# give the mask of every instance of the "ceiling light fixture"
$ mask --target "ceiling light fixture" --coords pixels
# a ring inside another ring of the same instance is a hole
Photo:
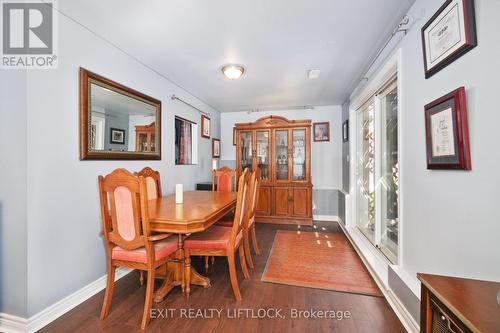
[[[245,70],[242,66],[233,64],[229,64],[231,65],[226,65],[222,67],[222,71],[223,73],[228,79],[233,80],[239,79],[243,74]]]

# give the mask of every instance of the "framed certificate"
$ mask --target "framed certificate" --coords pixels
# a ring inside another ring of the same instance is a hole
[[[474,5],[474,0],[446,0],[445,2],[426,24],[421,28],[425,73],[425,77],[428,78],[454,61],[477,45]]]
[[[456,169],[471,170],[470,150],[469,146],[468,127],[466,104],[465,87],[460,88],[430,103],[425,106],[426,134],[427,158],[427,169]]]

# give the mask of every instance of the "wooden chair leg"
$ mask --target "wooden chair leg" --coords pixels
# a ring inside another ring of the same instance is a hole
[[[249,273],[246,264],[244,249],[243,244],[240,244],[239,249],[240,264],[244,275],[244,278],[247,279],[249,278]]]
[[[147,277],[147,284],[145,301],[141,327],[144,330],[148,325],[150,321],[150,311],[152,306],[153,298],[154,287],[155,269],[153,268],[148,270]]]
[[[234,253],[227,256],[228,260],[230,279],[234,295],[237,301],[241,301],[242,298],[241,295],[238,284],[236,271],[235,264],[235,260]]]
[[[257,255],[260,255],[260,251],[258,245],[256,235],[256,233],[255,222],[251,227],[250,229],[252,238],[253,246],[254,250]]]
[[[140,270],[140,275],[139,279],[141,287],[144,283],[144,271]]]
[[[249,239],[249,235],[247,231],[245,234],[244,232],[243,244],[240,246],[244,246],[244,249],[246,260],[250,268],[252,269],[254,268],[254,264],[252,258],[250,250]]]
[[[207,256],[205,256],[205,269],[206,273],[208,273],[209,263],[209,257]]]
[[[185,280],[185,292],[188,297],[190,294],[190,289],[191,269],[191,259],[189,251],[185,249],[184,252],[184,256],[185,256],[184,260],[185,266],[184,272]]]
[[[215,257],[213,256],[212,255],[211,261],[212,267],[214,265],[215,261]]]
[[[114,288],[115,272],[116,267],[111,264],[109,261],[108,266],[107,285],[106,287],[105,294],[101,311],[100,318],[101,320],[107,317],[110,307]]]

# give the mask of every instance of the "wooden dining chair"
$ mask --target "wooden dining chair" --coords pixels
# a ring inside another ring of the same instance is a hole
[[[250,200],[249,209],[249,215],[247,227],[244,231],[244,246],[246,258],[250,268],[254,269],[254,266],[250,250],[250,242],[249,238],[252,237],[252,241],[253,247],[255,254],[260,255],[260,251],[258,245],[256,235],[255,224],[256,208],[258,200],[258,195],[261,178],[261,172],[258,167],[251,175],[249,185]]]
[[[249,267],[253,269],[254,266],[250,250],[250,236],[252,239],[252,243],[254,251],[257,255],[260,255],[260,251],[258,245],[256,236],[255,225],[256,208],[258,200],[258,190],[260,185],[261,177],[261,172],[258,167],[250,176],[249,187],[249,199],[250,201],[248,215],[249,213],[248,223],[248,227],[244,229],[244,244],[245,254]],[[225,217],[224,217],[219,221],[218,220],[217,225],[228,227],[232,227],[234,221]]]
[[[133,173],[137,176],[142,176],[145,178],[146,182],[147,194],[148,200],[156,199],[162,197],[160,172],[156,171],[149,167],[145,167],[141,171]]]
[[[157,267],[164,265],[175,255],[178,247],[177,239],[167,234],[150,235],[149,218],[147,202],[147,183],[143,176],[138,177],[124,169],[116,169],[110,175],[98,177],[101,209],[101,216],[108,260],[107,284],[100,319],[106,318],[109,312],[113,293],[116,267],[125,267],[147,271],[147,280],[146,295],[141,326],[142,330],[147,326],[150,320],[150,311],[153,299],[155,271]]]
[[[236,183],[236,171],[226,166],[212,171],[212,191],[216,191],[230,192],[235,191]],[[229,220],[232,222],[234,218],[234,211],[225,216],[222,220]],[[209,258],[207,255],[205,258],[205,271],[208,272],[209,264]],[[213,266],[215,260],[213,256],[211,261]],[[227,222],[224,224],[227,225]],[[218,222],[215,224],[219,224]]]
[[[225,166],[213,171],[212,176],[212,191],[216,191],[214,190],[221,191],[230,192],[235,191],[236,181],[236,171],[228,167]]]
[[[189,295],[190,291],[190,279],[191,261],[190,256],[196,255],[201,256],[222,256],[227,257],[229,268],[230,279],[235,298],[238,302],[242,299],[238,283],[235,262],[235,255],[238,250],[242,270],[245,278],[250,277],[246,266],[243,242],[243,230],[248,222],[248,216],[247,212],[249,203],[248,187],[249,183],[249,173],[247,169],[240,177],[238,185],[237,201],[234,218],[234,222],[232,228],[214,225],[204,232],[200,233],[196,233],[187,238],[184,243],[185,259],[185,276],[186,294]]]
[[[148,200],[156,199],[162,197],[161,184],[161,178],[159,172],[149,167],[145,167],[141,171],[133,173],[135,175],[144,177],[146,184],[147,196]],[[142,286],[144,282],[144,271],[140,269],[139,280]]]

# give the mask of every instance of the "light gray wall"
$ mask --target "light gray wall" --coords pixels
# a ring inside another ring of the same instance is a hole
[[[498,214],[500,150],[495,147],[500,119],[498,96],[498,75],[500,71],[500,45],[498,41],[500,1],[476,0],[475,4],[478,40],[478,46],[430,78],[425,80],[422,55],[421,28],[443,3],[439,0],[417,0],[409,12],[411,28],[398,46],[402,53],[400,77],[402,93],[399,97],[401,113],[400,167],[401,213],[402,271],[415,280],[417,272],[422,272],[471,278],[500,281],[500,226]],[[461,86],[466,87],[472,171],[427,170],[425,136],[424,105]]]
[[[390,266],[388,269],[388,284],[390,288],[398,297],[401,302],[405,307],[413,318],[418,324],[420,321],[420,300],[410,289]]]
[[[338,216],[339,212],[339,208],[338,204],[339,200],[339,190],[319,190],[313,189],[313,215],[323,215]]]
[[[26,199],[27,145],[26,138],[27,132],[26,105],[26,70],[2,70],[0,76],[0,192],[0,312],[23,317],[27,316],[27,226]]]
[[[176,183],[183,183],[186,190],[193,190],[197,182],[211,180],[211,140],[199,137],[199,148],[198,165],[176,166],[174,159],[174,116],[178,115],[200,124],[201,117],[198,111],[170,98],[173,93],[199,108],[211,113],[213,135],[218,137],[220,133],[220,118],[219,113],[184,91],[65,17],[59,14],[59,69],[28,72],[28,126],[27,130],[28,162],[27,190],[28,246],[28,316],[34,314],[94,281],[105,274],[105,251],[100,233],[101,227],[97,182],[97,175],[108,173],[119,166],[134,171],[149,166],[160,171],[162,176],[162,188],[165,193],[172,193]],[[158,99],[162,101],[162,161],[79,161],[78,72],[79,65],[85,68]]]

